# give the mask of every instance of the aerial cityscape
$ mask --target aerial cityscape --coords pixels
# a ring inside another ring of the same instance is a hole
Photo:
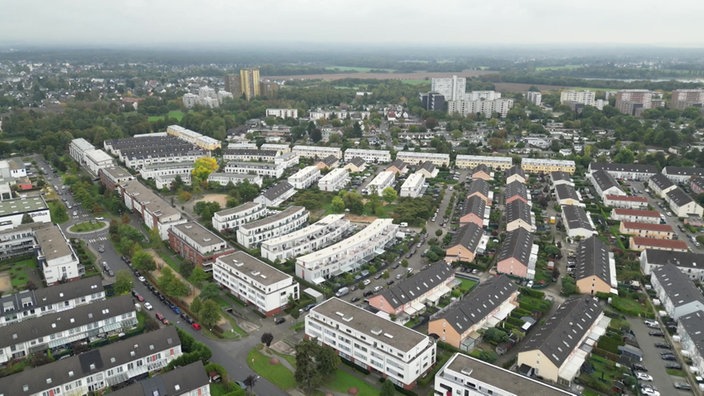
[[[704,2],[663,11],[598,0],[582,5],[536,0],[511,5],[453,1],[325,2],[295,0],[285,3],[103,1],[1,2],[0,27],[0,395],[368,396],[535,395],[703,395],[704,391],[704,46],[698,23]]]

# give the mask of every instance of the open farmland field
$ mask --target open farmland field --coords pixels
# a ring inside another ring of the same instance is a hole
[[[377,79],[381,80],[390,79],[418,81],[419,80],[427,80],[434,78],[449,77],[453,75],[464,77],[475,77],[493,73],[492,71],[484,70],[469,70],[455,73],[449,72],[424,72],[402,73],[383,73],[361,72],[351,72],[323,74],[296,75],[282,76],[261,76],[264,78],[272,80],[322,80],[331,81],[345,79]]]

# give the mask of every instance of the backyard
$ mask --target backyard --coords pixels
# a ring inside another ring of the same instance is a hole
[[[0,289],[3,293],[14,290],[20,290],[28,288],[30,286],[30,282],[36,285],[40,285],[36,282],[41,280],[38,280],[36,275],[37,265],[36,259],[25,257],[25,258],[18,261],[7,260],[0,265]]]

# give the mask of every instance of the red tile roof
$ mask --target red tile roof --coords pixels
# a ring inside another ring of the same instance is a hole
[[[634,209],[618,208],[613,209],[613,213],[617,215],[630,216],[649,217],[653,217],[660,218],[660,213],[656,211],[650,210]]]
[[[647,197],[635,196],[615,195],[609,194],[607,196],[606,194],[606,199],[611,200],[625,201],[638,202],[648,202]]]
[[[664,232],[674,232],[673,228],[667,224],[658,224],[635,222],[623,221],[622,224],[623,228],[627,229],[638,230],[644,230]]]
[[[638,245],[645,248],[662,249],[674,249],[678,250],[687,251],[688,247],[687,243],[681,240],[661,239],[638,237],[632,237],[634,244]]]

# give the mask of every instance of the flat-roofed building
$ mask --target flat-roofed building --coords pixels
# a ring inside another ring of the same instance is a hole
[[[320,170],[315,166],[308,166],[302,169],[301,169],[294,174],[288,177],[287,181],[297,190],[306,189],[316,183],[321,176]]]
[[[223,151],[223,161],[248,162],[266,162],[273,163],[280,152],[273,150],[245,149],[246,148],[239,149],[233,149],[229,148]]]
[[[567,235],[571,238],[581,237],[583,240],[597,233],[591,217],[584,208],[577,206],[562,206],[562,219]]]
[[[34,223],[51,223],[51,219],[49,207],[44,200],[43,196],[38,195],[24,198],[0,200],[0,230],[4,230],[16,227],[21,226],[26,214],[31,217]]]
[[[283,174],[285,170],[284,166],[273,163],[263,162],[253,162],[229,161],[223,169],[223,173],[240,174],[253,174],[265,177],[280,178]]]
[[[494,327],[506,318],[518,305],[518,287],[507,275],[501,275],[480,283],[469,293],[436,315],[432,317],[428,324],[428,334],[437,336],[437,339],[463,351],[471,351],[475,346],[476,341],[480,338],[479,332]]]
[[[248,202],[235,207],[222,210],[214,213],[212,220],[212,224],[213,228],[220,232],[227,230],[236,230],[240,225],[255,221],[267,216],[269,212],[264,204],[252,202]]]
[[[279,236],[284,235],[302,228],[308,219],[309,213],[303,206],[291,206],[282,211],[261,219],[255,221],[240,225],[236,232],[237,238],[237,242],[248,249],[257,247],[263,242]]]
[[[331,192],[338,191],[344,188],[349,182],[349,171],[345,168],[335,168],[318,180],[318,186],[321,191],[327,191]]]
[[[617,221],[626,221],[642,223],[659,224],[661,219],[661,215],[658,211],[650,210],[635,209],[619,208],[614,208],[611,212],[610,219]]]
[[[553,396],[576,396],[576,394],[547,384],[460,353],[455,353],[435,375],[434,384],[435,395],[486,395],[503,396],[530,395]]]
[[[0,363],[4,363],[10,360],[23,357],[33,353],[59,347],[100,335],[116,334],[129,329],[137,325],[137,319],[134,305],[130,296],[119,296],[113,298],[79,306],[70,310],[49,314],[23,321],[11,323],[3,327],[0,333]]]
[[[89,150],[84,153],[84,168],[87,169],[90,174],[96,177],[98,177],[100,169],[105,168],[111,167],[115,165],[114,159],[107,153],[100,149],[95,149],[93,150]]]
[[[258,203],[262,203],[268,207],[277,207],[284,203],[288,199],[295,195],[296,191],[294,187],[287,181],[282,181],[266,189],[257,197],[253,201]]]
[[[476,256],[484,252],[488,239],[484,234],[482,227],[474,223],[468,223],[457,229],[446,249],[445,258],[445,262],[449,263],[457,261],[468,262],[473,262]]]
[[[383,171],[375,176],[373,180],[369,182],[366,188],[368,190],[368,194],[382,196],[383,190],[388,187],[393,188],[395,181],[395,173],[390,171]]]
[[[399,226],[393,223],[392,219],[376,219],[362,230],[344,240],[320,250],[297,258],[296,263],[296,275],[308,281],[318,284],[333,276],[352,271],[373,258],[384,252],[384,248],[395,239]]]
[[[308,145],[296,145],[292,147],[292,152],[297,154],[301,157],[306,158],[322,159],[332,155],[339,160],[343,158],[343,154],[341,148],[337,147],[308,146]]]
[[[409,197],[414,198],[422,196],[423,187],[425,182],[425,178],[422,174],[414,173],[409,175],[402,185],[400,191],[399,196],[404,197]]]
[[[636,209],[646,209],[649,205],[648,199],[645,197],[639,196],[619,195],[607,194],[602,197],[604,205],[613,208]]]
[[[213,279],[235,296],[248,304],[252,304],[259,312],[267,316],[275,315],[282,312],[287,306],[290,300],[298,300],[300,296],[300,289],[298,284],[292,277],[252,256],[244,252],[237,252],[224,256],[218,257],[213,266]]]
[[[641,251],[648,249],[654,249],[675,252],[688,252],[689,248],[686,242],[681,240],[662,239],[638,237],[639,236],[631,236],[629,239],[629,246],[630,250]]]
[[[401,151],[397,153],[396,159],[401,160],[408,164],[415,165],[419,164],[423,162],[429,161],[437,166],[449,166],[450,158],[450,154],[439,153],[417,152],[405,151]]]
[[[35,248],[38,264],[43,274],[46,284],[50,286],[60,282],[68,281],[78,279],[86,271],[81,264],[76,253],[61,229],[55,223],[48,226],[37,228],[35,231],[36,244]]]
[[[352,229],[352,225],[349,220],[345,219],[343,214],[332,214],[324,217],[315,223],[303,228],[281,236],[264,241],[261,245],[261,256],[273,262],[282,262],[288,259],[304,255],[323,248],[339,241]]]
[[[158,231],[162,240],[168,240],[168,230],[172,225],[185,222],[186,220],[182,219],[181,212],[172,206],[159,196],[136,180],[131,180],[120,185],[119,192],[123,199],[126,207],[132,211],[139,214],[142,218],[144,223],[149,229]]]
[[[615,261],[614,256],[609,247],[595,236],[593,236],[581,241],[576,250],[575,266],[573,273],[579,293],[593,295],[597,293],[607,293],[618,294]]]
[[[392,161],[390,153],[388,150],[380,150],[358,149],[350,148],[345,150],[344,155],[344,161],[348,162],[355,157],[359,157],[363,159],[368,163],[388,163]]]
[[[470,155],[457,154],[455,161],[455,166],[462,169],[473,169],[480,165],[484,165],[493,170],[505,170],[513,166],[513,161],[511,157]]]
[[[228,245],[226,241],[196,222],[189,221],[185,223],[174,225],[169,230],[169,246],[184,259],[202,267],[209,268],[217,257],[234,252],[234,248]]]
[[[286,144],[274,143],[265,143],[261,145],[260,149],[263,150],[273,150],[277,151],[282,154],[286,153],[291,152],[291,148],[290,145]]]
[[[592,347],[605,332],[611,319],[603,315],[603,310],[593,297],[583,296],[569,299],[559,306],[553,315],[552,315],[536,329],[532,333],[521,347],[518,353],[517,364],[526,366],[532,369],[532,374],[551,382],[566,386],[570,386],[578,374]]]
[[[218,140],[191,130],[185,128],[178,125],[172,125],[167,127],[166,134],[171,135],[205,150],[211,151],[221,147],[221,142]]]
[[[533,235],[529,232],[522,228],[517,228],[516,230],[508,232],[505,240],[504,240],[498,253],[497,266],[497,272],[500,273],[522,278],[531,279],[535,278],[535,267],[538,256],[539,246],[535,244]]]
[[[649,238],[666,239],[673,239],[675,234],[674,228],[667,224],[642,223],[626,221],[622,221],[619,227],[619,231],[621,234],[638,236]]]
[[[69,154],[73,160],[81,165],[85,165],[85,153],[91,150],[93,150],[96,148],[89,142],[83,138],[76,138],[78,139],[73,139],[69,145]]]
[[[570,174],[574,174],[576,167],[574,160],[562,160],[538,158],[521,158],[521,166],[524,171],[528,173],[539,173],[564,172]]]
[[[642,272],[646,275],[650,275],[655,268],[665,265],[675,265],[686,275],[692,280],[700,282],[704,281],[704,254],[700,253],[686,252],[676,252],[654,249],[645,249],[640,254],[640,267]]]
[[[658,267],[652,270],[651,281],[651,285],[662,305],[662,307],[672,319],[677,320],[681,317],[699,311],[704,311],[704,296],[694,282],[675,265],[667,264]]]
[[[336,298],[332,298],[311,309],[305,320],[305,336],[334,349],[343,358],[372,372],[377,373],[404,389],[413,389],[418,379],[430,370],[436,359],[436,346],[430,337],[379,316]]]
[[[298,119],[298,109],[292,108],[266,108],[266,117],[274,117],[286,119],[289,118]]]
[[[230,183],[236,185],[242,183],[246,181],[259,187],[263,186],[263,180],[262,176],[253,174],[239,174],[219,172],[214,172],[209,175],[207,179],[208,183],[216,183],[222,186],[226,186]]]
[[[101,168],[99,172],[99,177],[101,182],[107,189],[112,191],[116,190],[117,186],[122,183],[132,180],[134,180],[134,176],[128,172],[125,168],[118,166],[113,166],[111,167]]]

